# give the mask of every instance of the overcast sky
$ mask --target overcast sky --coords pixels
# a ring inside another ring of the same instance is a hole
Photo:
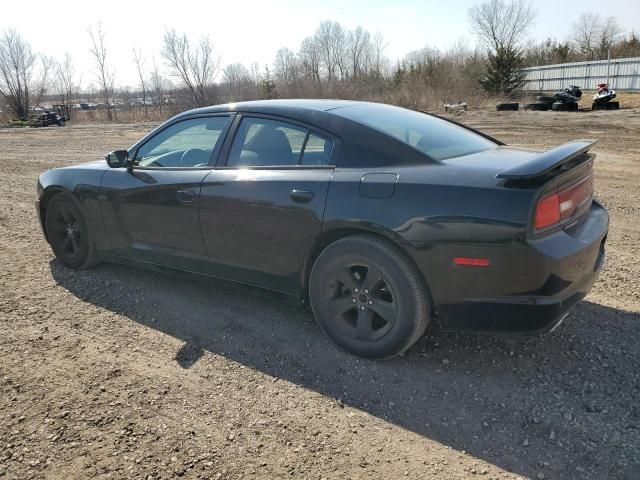
[[[132,48],[140,46],[150,61],[152,54],[160,61],[159,51],[164,30],[168,27],[187,33],[195,40],[201,35],[208,34],[221,55],[223,65],[236,62],[270,64],[278,48],[285,46],[296,51],[304,38],[312,34],[323,19],[337,20],[349,29],[359,25],[373,33],[382,32],[388,44],[385,54],[393,60],[403,57],[407,52],[426,46],[446,48],[461,38],[473,45],[476,41],[469,31],[466,11],[476,2],[469,0],[352,0],[271,0],[202,1],[198,0],[164,1],[109,0],[105,2],[70,0],[59,2],[48,0],[4,0],[0,9],[0,31],[12,26],[32,44],[35,51],[61,58],[66,51],[73,57],[77,72],[82,72],[82,85],[86,86],[94,80],[89,49],[88,25],[102,22],[106,33],[106,41],[118,85],[136,85],[136,76],[132,59]],[[562,40],[569,34],[571,23],[584,11],[596,11],[604,5],[603,16],[615,16],[624,30],[640,32],[640,0],[619,0],[608,2],[589,0],[562,2],[555,0],[533,0],[533,4],[539,13],[536,23],[531,29],[531,39],[540,40],[550,36]]]

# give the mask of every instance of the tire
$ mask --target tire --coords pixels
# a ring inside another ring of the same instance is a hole
[[[524,109],[526,110],[537,111],[547,111],[551,109],[552,104],[544,102],[536,102],[529,104],[525,105]]]
[[[58,120],[57,125],[61,127],[65,126],[65,120],[61,118],[61,119]]]
[[[425,288],[417,270],[396,247],[386,241],[370,235],[354,235],[336,241],[323,250],[314,263],[309,280],[309,293],[310,303],[317,322],[324,334],[339,347],[348,352],[362,357],[378,359],[396,356],[409,348],[423,335],[430,318],[430,307]]]
[[[567,103],[555,102],[552,106],[552,110],[555,111],[578,111],[578,104],[576,103]]]
[[[61,193],[55,195],[50,201],[46,211],[45,226],[47,238],[56,257],[64,265],[73,269],[84,269],[97,264],[94,245],[86,222],[81,212],[72,199]]]
[[[518,111],[519,107],[519,103],[517,102],[504,102],[502,103],[498,103],[496,106],[496,110],[499,111]]]
[[[618,110],[620,109],[619,102],[617,101],[610,101],[604,104],[607,111],[608,110]]]
[[[551,104],[556,101],[554,96],[540,95],[539,95],[535,97],[537,102],[542,102]]]

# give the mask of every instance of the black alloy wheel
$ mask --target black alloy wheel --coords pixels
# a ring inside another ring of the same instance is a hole
[[[331,244],[323,250],[314,263],[309,280],[309,298],[316,320],[326,336],[345,351],[368,358],[385,358],[397,355],[409,348],[424,332],[430,317],[430,309],[425,285],[415,267],[395,245],[381,238],[364,234],[343,238]]]
[[[370,341],[383,337],[394,326],[397,316],[397,307],[394,301],[394,294],[388,281],[376,267],[370,264],[366,265],[355,264],[346,266],[337,265],[329,275],[329,283],[327,293],[330,312],[330,320],[336,329],[340,330],[343,334],[359,340]]]
[[[48,240],[54,253],[60,262],[68,267],[76,269],[85,268],[95,263],[95,255],[88,228],[84,219],[79,209],[70,198],[63,194],[57,194],[50,202],[46,212],[45,226]]]

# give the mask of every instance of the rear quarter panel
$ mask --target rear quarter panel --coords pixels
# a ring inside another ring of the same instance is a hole
[[[362,170],[345,168],[336,169],[329,188],[323,227],[323,233],[335,229],[352,229],[379,234],[398,244],[413,260],[423,275],[435,305],[448,302],[454,298],[509,294],[520,289],[527,290],[532,283],[544,283],[544,274],[540,271],[540,279],[528,266],[536,263],[524,240],[534,191],[500,187],[483,178],[469,178],[469,173],[436,164]],[[398,179],[392,196],[388,198],[370,198],[359,195],[360,178],[371,172],[396,173]],[[490,268],[463,268],[452,266],[453,256],[488,257],[492,263]]]

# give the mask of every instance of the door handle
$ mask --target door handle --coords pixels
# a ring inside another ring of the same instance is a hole
[[[189,189],[184,189],[186,190],[178,190],[176,193],[178,200],[183,203],[191,203],[195,197],[195,193],[194,191]]]
[[[307,203],[312,200],[314,196],[313,192],[304,190],[292,189],[290,192],[290,196],[295,202],[302,203]]]

